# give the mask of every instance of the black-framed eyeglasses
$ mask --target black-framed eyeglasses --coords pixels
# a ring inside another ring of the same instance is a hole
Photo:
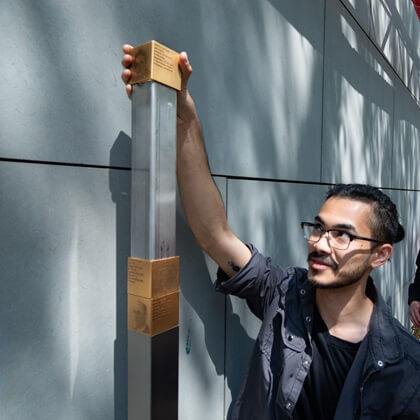
[[[349,233],[349,232],[337,229],[324,229],[322,225],[318,223],[301,222],[301,227],[303,231],[304,238],[308,241],[314,243],[318,242],[324,234],[327,234],[328,243],[332,247],[339,250],[346,250],[349,246],[352,241],[356,239],[368,241],[380,244],[384,243],[375,239],[363,237]]]

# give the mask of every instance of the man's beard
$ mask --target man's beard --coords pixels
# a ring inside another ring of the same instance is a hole
[[[350,267],[345,271],[341,272],[334,282],[328,283],[319,282],[313,277],[308,273],[308,282],[317,288],[322,289],[336,289],[349,286],[354,284],[358,282],[365,274],[369,267],[368,263],[366,263],[355,267]],[[337,272],[339,267],[337,263],[332,264],[332,262],[328,261],[332,265],[331,268],[332,271]],[[320,258],[320,255],[315,252],[312,252],[308,257],[308,261],[310,257]]]

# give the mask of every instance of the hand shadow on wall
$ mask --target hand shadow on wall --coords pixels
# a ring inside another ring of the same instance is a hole
[[[255,341],[247,333],[241,323],[239,316],[233,312],[231,297],[216,293],[212,279],[214,273],[210,273],[203,253],[196,243],[179,206],[177,213],[177,253],[180,257],[180,288],[183,296],[198,316],[204,326],[204,333],[205,347],[218,376],[224,375],[227,387],[230,391],[233,403],[235,401],[247,369],[253,347]],[[181,308],[180,329],[180,358],[188,345],[190,324],[192,319],[189,315],[189,308]],[[201,370],[203,377],[208,369],[208,361],[206,355],[198,351],[193,354],[195,347],[191,342],[189,363],[195,363],[194,369]],[[225,418],[230,419],[233,406],[231,402]],[[235,360],[225,360],[225,354],[235,354]],[[226,351],[226,344],[234,346],[233,350]],[[226,342],[226,325],[228,325],[227,334],[231,337]],[[230,368],[229,363],[233,363],[234,367]],[[206,382],[205,376],[202,383]],[[225,401],[229,399],[225,397]]]
[[[130,242],[131,238],[130,221],[131,202],[130,198],[131,182],[131,168],[121,168],[117,165],[121,160],[122,154],[128,158],[122,161],[131,161],[131,138],[121,130],[110,151],[109,187],[112,200],[115,204],[115,265],[116,310],[115,319],[116,337],[114,344],[114,420],[127,420],[127,397],[128,393],[127,382],[127,370],[128,366],[127,357],[127,260],[130,254]]]

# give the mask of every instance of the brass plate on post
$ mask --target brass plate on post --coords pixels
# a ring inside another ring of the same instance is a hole
[[[153,260],[147,260],[139,258],[128,258],[128,273],[127,292],[130,294],[147,298],[154,298],[178,291],[179,285],[179,256]]]
[[[175,327],[179,324],[179,292],[175,292],[161,297],[150,299],[129,294],[128,297],[128,328],[133,331],[147,335],[152,336],[168,330]]]
[[[148,81],[155,81],[177,90],[181,90],[181,72],[179,68],[179,55],[180,54],[153,40],[139,46],[133,48],[132,53],[134,60],[130,68],[132,72],[132,76],[130,80],[130,84],[144,83]]]

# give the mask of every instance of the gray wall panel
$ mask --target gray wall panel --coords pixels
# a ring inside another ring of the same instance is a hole
[[[372,1],[370,18],[371,18],[370,28],[371,36],[378,47],[389,61],[399,76],[415,97],[420,101],[420,28],[419,21],[411,1],[403,0],[384,0],[382,1]]]
[[[374,279],[377,286],[386,301],[391,307],[393,313],[404,326],[409,327],[410,323],[407,304],[408,298],[408,285],[413,281],[415,270],[415,262],[418,250],[420,249],[420,220],[418,216],[420,213],[420,192],[410,191],[384,190],[396,204],[400,214],[401,222],[404,227],[406,232],[406,236],[404,240],[393,247],[393,254],[390,261],[373,274]]]
[[[187,49],[196,71],[191,81],[191,89],[197,99],[206,132],[210,162],[215,173],[305,179],[317,177],[319,173],[320,152],[322,64],[323,42],[323,0],[286,2],[269,1],[259,2],[248,0],[239,4],[220,0],[213,2],[181,0],[172,4],[162,1],[120,2],[95,0],[87,4],[81,0],[58,2],[42,0],[35,4],[8,0],[3,6],[0,24],[8,36],[0,39],[2,72],[1,96],[8,99],[0,104],[0,157],[50,161],[77,162],[108,165],[108,153],[120,131],[129,132],[129,106],[120,83],[120,45],[124,42],[138,44],[154,38],[176,50]],[[129,166],[129,152],[122,148],[115,157],[117,166]],[[240,159],[235,158],[239,147],[244,152]]]
[[[214,2],[207,3],[205,29],[212,29],[202,46],[207,53],[196,62],[197,73],[192,77],[192,86],[199,112],[202,118],[211,169],[216,174],[306,180],[319,178],[321,121],[323,30],[324,0],[286,2],[273,0],[258,2],[248,0],[244,2],[217,2],[221,7],[217,7]]]
[[[229,180],[228,185],[228,219],[231,227],[241,240],[253,243],[259,251],[273,259],[273,264],[285,266],[306,266],[307,247],[300,228],[300,222],[306,220],[313,220],[324,200],[326,188],[322,186],[284,183],[251,181]],[[226,308],[226,375],[227,381],[226,410],[231,409],[231,401],[236,397],[248,366],[249,359],[260,324],[259,320],[251,313],[244,301],[234,297],[228,297]]]
[[[0,402],[2,419],[122,419],[126,410],[126,322],[125,269],[121,262],[126,259],[129,245],[127,241],[129,174],[125,172],[66,167],[7,163],[0,162],[0,189],[2,197],[9,197],[0,204],[0,235],[3,239],[0,250],[0,264],[2,268],[2,290],[0,294],[0,334],[3,338],[0,350],[1,377],[0,382]]]
[[[196,245],[192,234],[187,225],[181,208],[179,206],[177,220],[177,253],[180,257],[180,286],[181,290],[180,303],[179,378],[179,420],[208,420],[223,419],[224,413],[224,364],[225,334],[225,296],[215,292],[213,283],[216,277],[216,264],[207,257]],[[224,201],[226,200],[226,178],[215,177],[215,179]]]
[[[394,74],[365,34],[346,10],[338,2],[328,1],[326,13],[326,29],[325,68],[322,159],[322,182],[355,182],[368,183],[379,186],[391,184],[391,174],[389,170],[391,162],[393,129],[392,128],[393,116]]]
[[[366,0],[362,1],[354,0],[339,0],[349,11],[366,33],[370,32],[369,31],[371,7],[372,0]]]
[[[420,189],[420,109],[418,105],[407,90],[399,80],[396,84],[395,99],[394,126],[394,134],[392,164],[392,186],[398,188]]]
[[[121,31],[124,26],[119,9],[125,9],[119,2],[94,0],[89,2],[64,0],[59,2],[44,0],[30,2],[6,0],[2,5],[0,23],[4,36],[0,37],[2,80],[0,86],[1,98],[8,98],[0,103],[0,156],[25,159],[101,164],[109,164],[109,151],[120,131],[130,132],[130,109],[120,82],[120,46],[125,38]],[[130,157],[126,149],[120,149],[116,163],[120,166],[130,166]]]

